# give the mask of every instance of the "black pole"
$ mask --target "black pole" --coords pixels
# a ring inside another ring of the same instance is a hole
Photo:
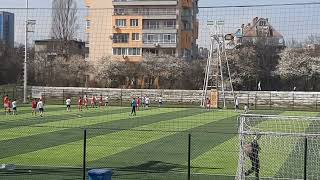
[[[271,100],[272,102],[271,98],[272,100],[272,91],[270,91],[269,104],[269,108],[270,110],[272,106],[271,102],[272,104]]]
[[[88,130],[84,129],[84,133],[83,144],[83,180],[86,180],[86,143],[87,135],[87,131]]]
[[[293,111],[295,107],[295,98],[294,95],[295,97],[294,93],[293,91]]]
[[[191,175],[190,177],[191,173],[191,134],[188,134],[188,180],[192,179],[191,178]]]
[[[307,152],[307,148],[308,144],[307,146],[308,141],[306,136],[305,140],[305,144],[304,142],[305,146],[304,151],[305,149],[304,156],[304,180],[307,180],[307,154],[308,156]]]
[[[316,112],[318,109],[318,93],[316,96],[316,102],[315,104],[316,108]]]

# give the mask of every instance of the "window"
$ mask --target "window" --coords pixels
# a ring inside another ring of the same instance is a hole
[[[159,29],[159,21],[147,21],[145,25],[145,28],[148,29]]]
[[[174,20],[169,20],[164,22],[165,28],[171,28],[169,29],[174,28],[175,28],[176,24],[176,21]]]
[[[139,40],[139,33],[132,33],[132,40],[137,41]]]
[[[128,55],[141,55],[141,48],[128,48]]]
[[[150,42],[154,42],[156,40],[156,36],[153,34],[147,34],[147,41]]]
[[[138,25],[138,19],[130,19],[130,26],[133,27],[137,27]]]
[[[86,20],[86,29],[89,29],[90,27],[90,23],[91,25],[90,20]]]
[[[183,30],[191,30],[191,24],[187,22],[183,22]]]
[[[266,21],[260,21],[259,24],[259,26],[266,26]]]
[[[125,15],[125,9],[121,8],[117,8],[114,10],[114,14],[117,15]]]
[[[141,48],[113,48],[113,55],[141,55]]]
[[[164,34],[163,36],[164,42],[170,42],[171,40],[172,39],[170,34]]]
[[[129,38],[129,34],[127,33],[121,33],[117,34],[114,34],[113,37],[113,43],[128,43]]]
[[[126,25],[126,19],[116,19],[116,26],[119,27],[125,27]]]

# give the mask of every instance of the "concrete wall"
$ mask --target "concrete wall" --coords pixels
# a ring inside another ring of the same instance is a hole
[[[35,86],[31,87],[32,97],[39,97],[41,94],[46,96],[48,98],[52,98],[61,99],[70,96],[75,98],[87,94],[89,97],[93,95],[99,96],[101,94],[104,96],[108,96],[111,101],[128,101],[133,96],[148,96],[151,100],[151,101],[155,102],[159,96],[162,96],[165,102],[176,104],[200,104],[201,98],[202,90],[178,90],[156,89],[124,89],[102,88],[90,88],[68,87],[42,87]],[[264,91],[236,91],[235,93],[238,98],[240,104],[246,104],[248,103],[252,106],[258,105],[261,106],[284,107],[301,106],[310,106],[314,107],[320,104],[320,92],[292,92]],[[226,100],[229,105],[233,104],[233,97],[231,92],[227,91],[225,94]],[[219,102],[222,107],[222,94],[220,91]]]

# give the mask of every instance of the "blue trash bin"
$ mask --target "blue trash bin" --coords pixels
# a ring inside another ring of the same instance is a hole
[[[92,169],[88,171],[89,180],[111,180],[112,176],[112,171],[108,169]]]

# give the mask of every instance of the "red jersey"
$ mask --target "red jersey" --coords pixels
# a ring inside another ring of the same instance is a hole
[[[78,105],[82,105],[83,104],[83,100],[81,99],[78,100]]]
[[[3,104],[8,104],[9,99],[6,95],[6,97],[4,97],[3,102]]]
[[[103,98],[101,97],[100,96],[99,102],[103,103],[101,102],[103,102]]]
[[[84,100],[84,104],[87,105],[88,103],[88,99],[86,97]]]
[[[140,103],[140,99],[138,97],[137,102],[138,106]]]
[[[32,108],[36,108],[37,106],[37,101],[32,101]]]
[[[211,103],[211,101],[209,100],[207,100],[207,105],[210,105]]]

